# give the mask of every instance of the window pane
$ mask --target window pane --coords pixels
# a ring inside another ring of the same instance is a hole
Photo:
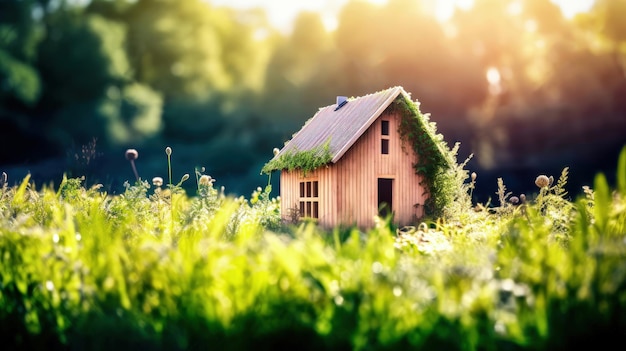
[[[381,153],[384,154],[389,154],[389,140],[387,139],[381,139]]]
[[[313,191],[312,196],[314,197],[318,197],[318,181],[314,181],[313,184]]]
[[[382,120],[381,123],[381,134],[384,135],[389,135],[389,121]]]
[[[304,213],[305,207],[304,202],[301,202],[300,201],[299,206],[300,217],[304,217],[305,215],[305,211]]]
[[[318,218],[318,203],[319,202],[315,201],[311,204],[313,205],[312,213],[312,217],[314,218]]]
[[[306,197],[311,197],[311,182],[309,181],[310,182],[306,182]]]
[[[304,192],[305,186],[304,182],[300,182],[300,196],[301,198],[304,197],[305,191]]]
[[[311,203],[309,200],[306,204],[306,215],[310,217],[311,217],[311,213],[312,211],[311,207]]]

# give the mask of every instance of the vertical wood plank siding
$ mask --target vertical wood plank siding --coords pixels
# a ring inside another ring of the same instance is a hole
[[[283,220],[288,221],[293,220],[291,219],[293,209],[298,207],[299,197],[299,184],[303,181],[318,181],[319,186],[318,190],[319,206],[318,210],[319,224],[325,227],[332,227],[337,223],[336,196],[336,181],[333,176],[335,170],[333,166],[321,168],[309,173],[304,177],[303,172],[298,170],[293,171],[281,170],[280,183],[281,209],[281,216]]]
[[[290,209],[298,205],[299,195],[299,182],[307,180],[319,180],[319,224],[324,227],[332,227],[340,224],[355,225],[362,228],[368,228],[374,226],[374,217],[378,212],[378,178],[386,178],[393,179],[393,209],[395,222],[400,225],[412,224],[423,215],[423,205],[426,198],[424,188],[419,184],[420,178],[413,169],[415,158],[411,145],[405,143],[404,148],[398,132],[400,115],[384,112],[343,156],[337,163],[311,172],[304,178],[301,171],[282,171],[280,186],[282,219],[290,220]],[[381,154],[381,119],[389,120],[389,154]]]

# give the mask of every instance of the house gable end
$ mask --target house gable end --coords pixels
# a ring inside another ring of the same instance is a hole
[[[408,94],[400,87],[394,87],[379,92],[351,99],[337,111],[335,104],[320,109],[313,117],[306,121],[304,125],[264,167],[262,171],[266,173],[276,170],[285,169],[285,162],[277,162],[276,160],[286,157],[292,159],[300,154],[317,150],[313,154],[327,158],[327,154],[320,152],[320,148],[326,147],[331,159],[327,162],[336,163],[354,143],[389,106],[398,96],[404,96],[408,98]],[[307,163],[303,161],[303,166]]]

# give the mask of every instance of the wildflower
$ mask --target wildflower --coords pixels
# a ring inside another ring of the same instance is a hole
[[[163,185],[163,179],[160,177],[154,177],[152,180],[153,185],[159,187]]]
[[[137,159],[138,158],[138,154],[137,150],[133,149],[127,149],[125,153],[125,156],[127,160],[132,161]]]
[[[536,186],[540,188],[548,187],[550,183],[550,182],[549,178],[545,175],[540,175],[536,178],[535,182]]]
[[[132,169],[134,173],[137,180],[138,182],[139,178],[139,177],[134,161],[138,158],[138,154],[137,150],[133,149],[127,149],[125,153],[125,155],[126,159],[130,161]]]
[[[202,175],[199,179],[199,184],[202,185],[207,186],[211,185],[214,180],[213,180],[211,176],[207,175]]]
[[[172,177],[171,160],[171,156],[172,150],[169,146],[165,148],[165,152],[167,156],[168,166],[168,173],[169,183],[171,187],[172,181]]]

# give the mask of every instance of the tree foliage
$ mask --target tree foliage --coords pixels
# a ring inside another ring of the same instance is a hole
[[[320,14],[305,11],[294,20],[292,32],[283,32],[273,27],[262,9],[238,10],[201,0],[109,0],[73,1],[25,0],[0,2],[0,119],[5,125],[1,137],[18,136],[17,153],[2,150],[0,159],[6,162],[42,158],[97,137],[102,147],[111,148],[152,142],[193,144],[207,151],[203,161],[233,163],[222,151],[251,147],[242,167],[252,170],[267,161],[271,149],[288,139],[320,107],[332,104],[337,95],[359,96],[399,85],[419,99],[449,143],[461,142],[461,157],[473,153],[480,169],[535,167],[578,160],[597,163],[597,154],[613,155],[624,142],[626,78],[626,31],[619,15],[626,2],[622,0],[597,0],[591,10],[568,19],[551,0],[476,0],[471,7],[457,8],[448,21],[437,20],[432,1],[390,0],[385,5],[350,0],[340,9],[335,29],[329,30]]]

